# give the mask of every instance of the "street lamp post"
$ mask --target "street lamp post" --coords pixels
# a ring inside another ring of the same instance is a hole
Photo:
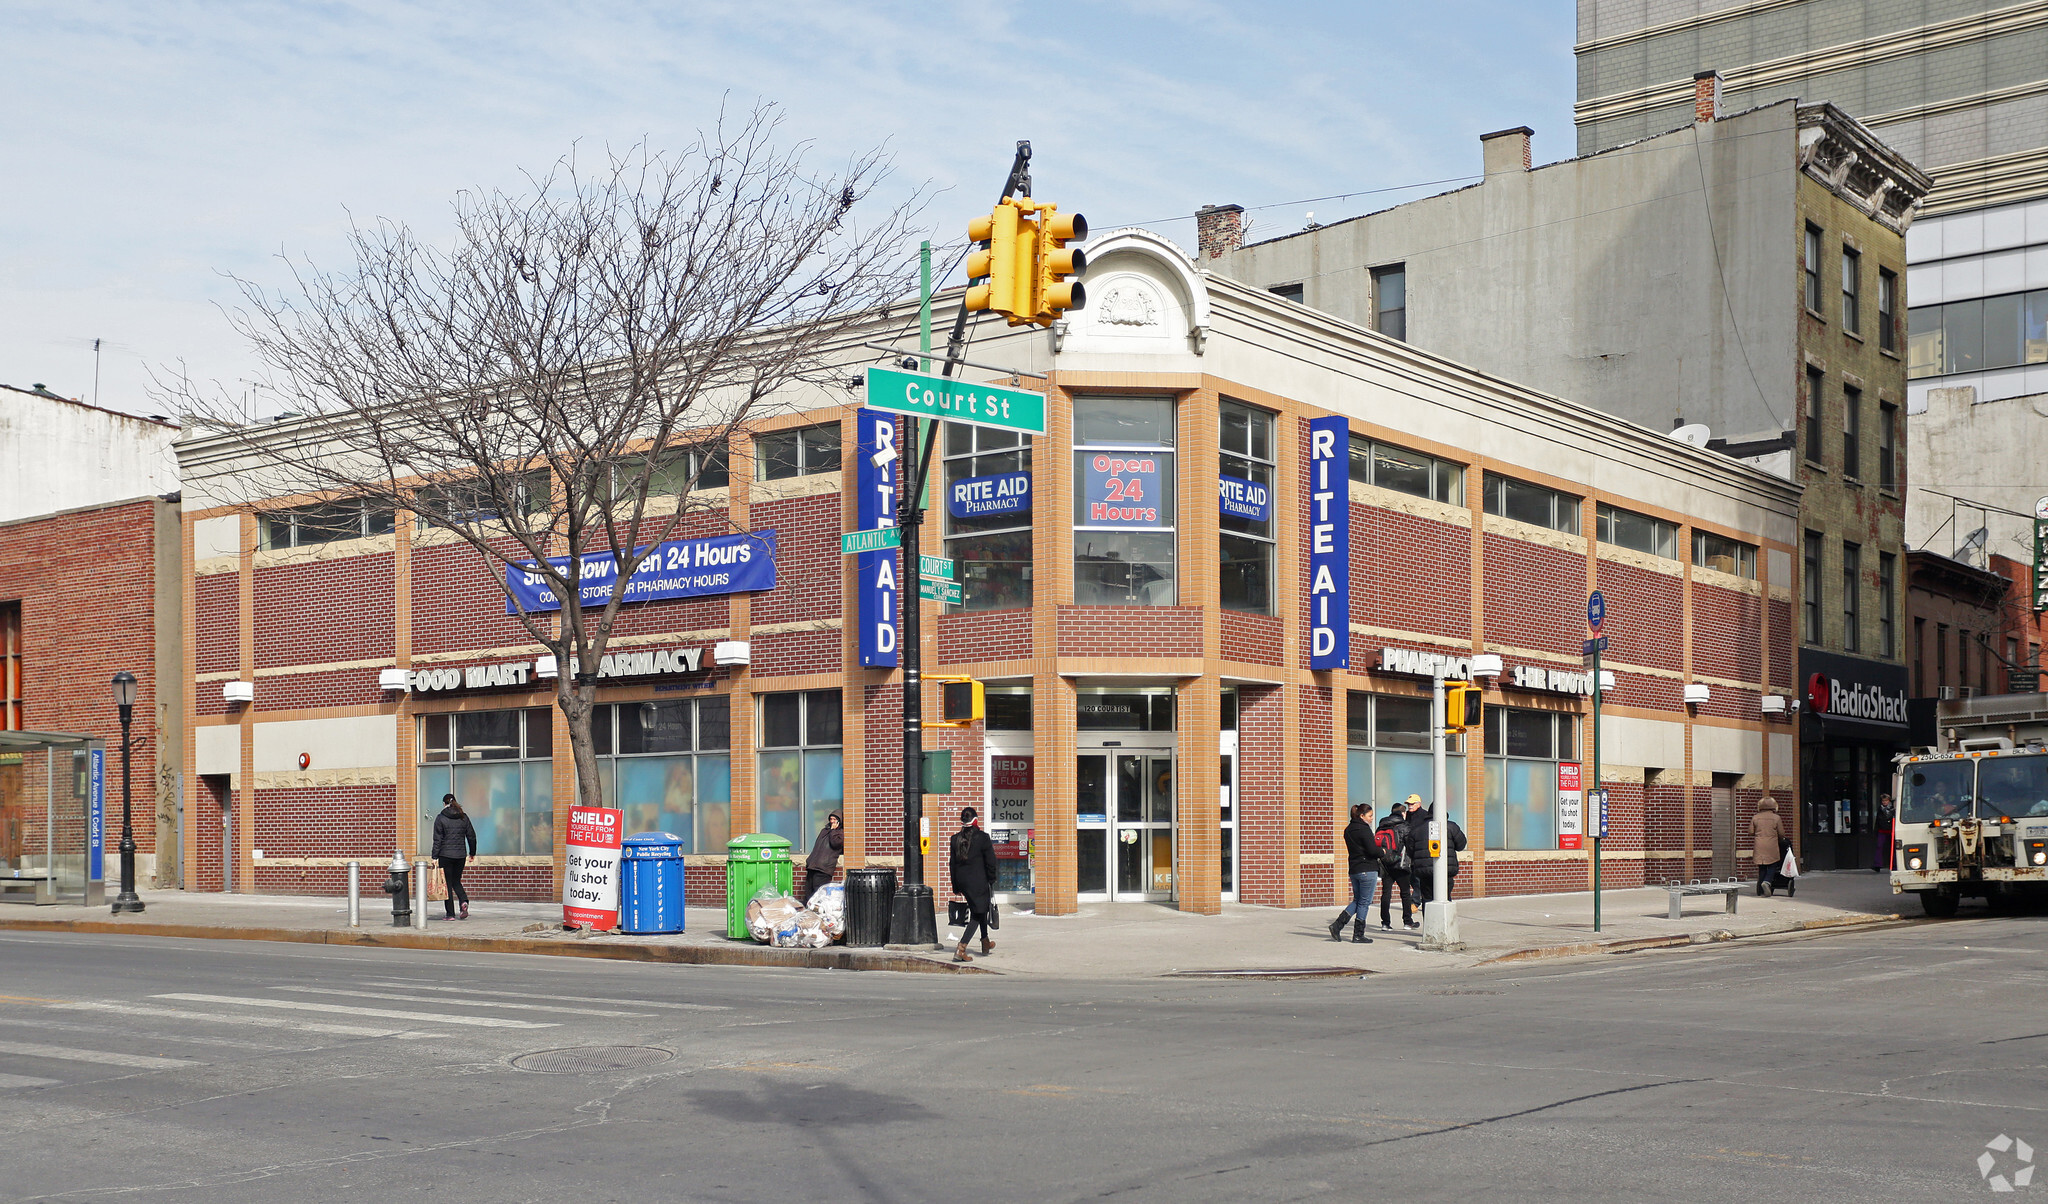
[[[146,907],[135,891],[135,844],[132,832],[131,805],[131,754],[130,733],[133,709],[137,693],[137,681],[132,673],[122,669],[112,678],[112,687],[119,712],[122,737],[122,831],[120,843],[120,891],[112,905],[113,913],[142,913]]]

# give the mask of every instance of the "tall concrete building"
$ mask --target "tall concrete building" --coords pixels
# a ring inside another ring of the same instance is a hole
[[[1812,703],[1801,721],[1806,844],[1818,864],[1865,864],[1887,760],[1906,738],[1901,628],[1905,464],[1899,423],[1906,390],[1902,296],[1906,233],[1930,180],[1838,107],[1786,100],[1731,113],[1716,75],[1686,81],[1692,100],[1676,128],[1606,152],[1533,168],[1527,127],[1484,135],[1482,184],[1247,246],[1238,246],[1236,207],[1212,205],[1197,216],[1203,266],[1429,350],[1753,463],[1802,486],[1801,537],[1766,574],[1771,583],[1798,583],[1777,602],[1800,634],[1799,678]],[[1599,539],[1703,569],[1755,573],[1748,550],[1694,537],[1687,546],[1654,524],[1619,511],[1601,514]],[[1486,482],[1488,510],[1513,516],[1526,491],[1507,477]],[[1642,614],[1624,622],[1665,623],[1669,616]]]
[[[1745,107],[1788,98],[1839,105],[1930,175],[1934,184],[1907,239],[1909,447],[1917,481],[1907,498],[1907,542],[1985,568],[1991,554],[2030,562],[2034,501],[2048,493],[2048,440],[2033,400],[2048,394],[2048,2],[1980,0],[1579,0],[1577,118],[1579,153],[1593,155],[1683,122],[1695,71],[1719,70],[1728,106]],[[1952,656],[1945,648],[1918,650],[1931,663]]]

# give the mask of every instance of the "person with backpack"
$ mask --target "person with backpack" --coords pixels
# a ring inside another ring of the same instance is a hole
[[[477,849],[477,839],[474,826],[454,794],[444,794],[444,807],[434,820],[431,850],[443,872],[447,887],[445,920],[469,919],[469,897],[462,883],[462,876],[467,860],[474,857]],[[458,899],[460,903],[460,916],[456,912]]]
[[[1352,943],[1372,943],[1372,939],[1364,935],[1367,919],[1383,865],[1381,849],[1375,837],[1373,825],[1373,810],[1367,802],[1352,805],[1350,820],[1343,832],[1353,899],[1329,925],[1330,940],[1339,941],[1344,924],[1349,919],[1353,925]]]
[[[1409,795],[1409,831],[1404,847],[1407,852],[1414,884],[1414,892],[1419,906],[1434,900],[1434,865],[1429,850],[1430,809],[1423,805],[1418,795]],[[1460,867],[1457,853],[1466,847],[1467,841],[1461,827],[1446,816],[1445,827],[1448,838],[1444,843],[1444,855],[1447,861],[1447,892],[1453,884]]]
[[[1390,915],[1391,896],[1397,888],[1401,899],[1404,930],[1420,927],[1413,919],[1412,876],[1404,855],[1409,825],[1406,803],[1395,803],[1388,818],[1381,821],[1374,835],[1382,852],[1383,872],[1381,878],[1380,901],[1381,926],[1384,931],[1392,931]]]
[[[968,952],[968,943],[978,927],[981,934],[981,951],[984,956],[992,952],[994,943],[990,935],[990,914],[993,885],[999,870],[991,839],[978,826],[976,808],[969,806],[962,809],[960,816],[962,827],[952,836],[950,844],[950,870],[953,889],[967,900],[970,914],[969,922],[963,929],[954,957],[957,962],[973,961]]]

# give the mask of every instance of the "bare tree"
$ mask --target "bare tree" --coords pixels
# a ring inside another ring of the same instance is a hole
[[[294,265],[292,287],[280,293],[236,277],[246,306],[228,315],[262,364],[256,387],[296,421],[244,425],[242,400],[178,376],[159,387],[193,422],[217,429],[246,467],[230,479],[237,505],[276,512],[281,499],[318,503],[290,520],[347,522],[403,512],[466,543],[532,638],[556,656],[555,698],[567,721],[580,801],[600,801],[591,727],[597,672],[632,577],[652,548],[682,529],[701,476],[722,469],[728,437],[796,386],[826,378],[830,350],[852,325],[912,287],[910,235],[922,194],[859,222],[889,166],[880,150],[857,155],[836,173],[811,174],[802,147],[778,148],[775,110],[766,106],[671,157],[636,147],[587,174],[570,156],[520,194],[465,194],[456,201],[453,247],[436,250],[396,221],[351,226],[352,267],[335,273]],[[535,573],[561,608],[528,607],[507,579],[514,568]],[[608,596],[586,600],[579,584],[589,557],[612,582]]]

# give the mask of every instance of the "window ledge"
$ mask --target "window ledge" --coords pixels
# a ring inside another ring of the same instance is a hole
[[[1813,459],[1809,457],[1802,457],[1804,463],[1807,468],[1820,473],[1828,473],[1831,471],[1825,463]]]
[[[1826,319],[1823,313],[1808,306],[1802,306],[1806,315],[1821,323],[1826,324]]]
[[[1861,490],[1864,486],[1864,482],[1858,478],[1845,475],[1841,478],[1843,484]]]
[[[1865,342],[1865,337],[1858,331],[1850,329],[1844,328],[1842,332],[1845,337],[1852,339],[1860,343]]]
[[[1894,348],[1888,348],[1880,346],[1879,349],[1880,354],[1893,360],[1898,360],[1902,359],[1900,352]]]
[[[1895,485],[1881,485],[1877,487],[1879,492],[1882,496],[1895,500],[1902,499],[1902,494]]]

